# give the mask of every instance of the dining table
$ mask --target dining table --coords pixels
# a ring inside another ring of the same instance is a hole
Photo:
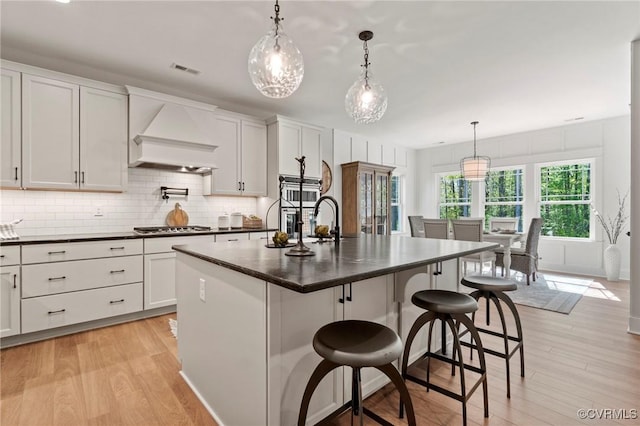
[[[498,232],[485,232],[483,235],[483,241],[488,242],[494,242],[500,244],[503,250],[504,274],[506,278],[510,278],[511,254],[511,246],[516,242],[520,241],[524,234],[515,232],[516,233]]]

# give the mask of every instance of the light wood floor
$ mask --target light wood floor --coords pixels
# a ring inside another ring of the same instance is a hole
[[[1,350],[1,425],[191,425],[211,425],[215,424],[197,399],[178,374],[177,348],[167,323],[171,315],[115,326],[8,349]],[[488,355],[490,418],[483,419],[481,390],[477,391],[468,403],[469,425],[483,424],[494,425],[640,424],[638,419],[578,420],[578,409],[603,409],[640,411],[640,337],[626,333],[628,319],[629,281],[614,283],[595,278],[605,289],[589,291],[569,315],[518,306],[524,327],[526,378],[520,378],[517,356],[512,359],[512,398],[507,400],[504,361]],[[461,425],[461,404],[435,392],[427,393],[417,385],[409,383],[419,425]],[[398,403],[397,393],[389,384],[365,401],[365,405],[395,424],[406,424],[395,417]],[[432,379],[455,386],[457,378],[451,378],[448,367],[434,365]],[[334,423],[342,425],[351,423],[346,414]],[[487,337],[485,344],[494,348],[496,342]],[[375,424],[367,419],[364,424]]]

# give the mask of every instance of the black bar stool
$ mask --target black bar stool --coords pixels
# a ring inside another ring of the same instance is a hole
[[[304,426],[310,401],[313,393],[323,377],[336,368],[342,366],[350,366],[352,370],[352,396],[351,400],[319,422],[321,424],[340,414],[348,408],[352,408],[352,425],[354,415],[360,417],[360,425],[363,425],[363,415],[365,414],[382,425],[389,426],[393,425],[363,406],[362,398],[361,377],[360,370],[364,367],[372,367],[378,369],[388,377],[399,391],[401,400],[407,407],[408,425],[416,426],[413,407],[407,387],[399,373],[392,363],[399,358],[402,352],[402,342],[398,335],[389,328],[374,322],[355,320],[346,320],[330,323],[320,328],[316,333],[313,340],[313,346],[315,350],[323,359],[313,372],[305,389],[299,413],[298,426]]]
[[[490,299],[494,303],[500,317],[502,328],[502,333],[478,327],[475,327],[478,331],[502,338],[504,345],[504,352],[499,352],[495,350],[484,348],[484,352],[505,359],[506,363],[507,397],[510,398],[510,359],[519,349],[520,355],[520,361],[521,377],[525,377],[524,368],[523,337],[521,322],[519,315],[514,303],[504,292],[516,290],[517,286],[515,280],[479,275],[466,276],[461,280],[461,284],[477,290],[469,294],[477,301],[481,298],[486,299],[486,324],[490,326]],[[508,334],[503,310],[501,304],[501,302],[509,308],[515,320],[516,332],[517,336],[512,336]],[[462,342],[464,346],[475,348],[474,343]],[[509,341],[514,341],[516,344],[513,349],[509,349]],[[475,323],[475,312],[472,317]]]
[[[467,424],[466,403],[475,390],[482,384],[484,401],[484,417],[488,417],[488,404],[486,367],[483,349],[479,334],[472,321],[466,314],[475,312],[478,308],[476,300],[469,295],[445,290],[424,290],[414,294],[411,299],[413,304],[428,311],[417,318],[410,330],[406,341],[402,361],[402,377],[426,387],[427,392],[431,389],[461,402],[463,410],[463,425]],[[407,373],[409,355],[412,343],[419,330],[429,322],[427,351],[420,359],[427,358],[426,381]],[[458,394],[429,382],[431,357],[452,365],[452,375],[455,375],[455,367],[459,367],[460,375],[461,392]],[[432,331],[436,318],[447,324],[452,332],[453,338],[452,359],[437,353],[431,352]],[[462,357],[462,346],[458,336],[459,324],[464,325],[476,343],[480,367],[465,364]],[[480,374],[479,378],[468,391],[465,382],[465,369]],[[403,414],[403,406],[401,401],[400,406],[400,418]]]

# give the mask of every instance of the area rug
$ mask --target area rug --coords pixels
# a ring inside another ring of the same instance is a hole
[[[526,277],[521,274],[516,273],[513,278],[517,280],[518,289],[508,293],[514,303],[532,307],[561,313],[565,314],[569,314],[585,293],[593,282],[591,279],[586,278],[570,277],[547,273],[537,275],[536,281],[531,281],[530,285],[526,285]]]

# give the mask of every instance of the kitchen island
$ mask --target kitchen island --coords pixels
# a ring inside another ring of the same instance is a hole
[[[174,246],[177,253],[176,283],[179,332],[178,349],[182,364],[182,375],[218,422],[225,425],[295,425],[303,391],[310,374],[320,360],[311,345],[313,335],[323,324],[344,319],[360,319],[378,322],[398,331],[403,340],[413,320],[420,313],[409,303],[413,291],[434,287],[456,289],[458,280],[458,257],[495,248],[498,244],[390,236],[364,236],[360,238],[344,239],[338,247],[332,243],[308,244],[317,255],[303,258],[285,256],[286,249],[266,248],[261,241],[246,241],[234,245],[232,249],[211,244]],[[314,423],[342,406],[350,397],[350,376],[338,368],[324,379],[314,393],[309,410],[308,423]],[[386,384],[386,376],[364,369],[363,374],[363,391],[366,396]]]

